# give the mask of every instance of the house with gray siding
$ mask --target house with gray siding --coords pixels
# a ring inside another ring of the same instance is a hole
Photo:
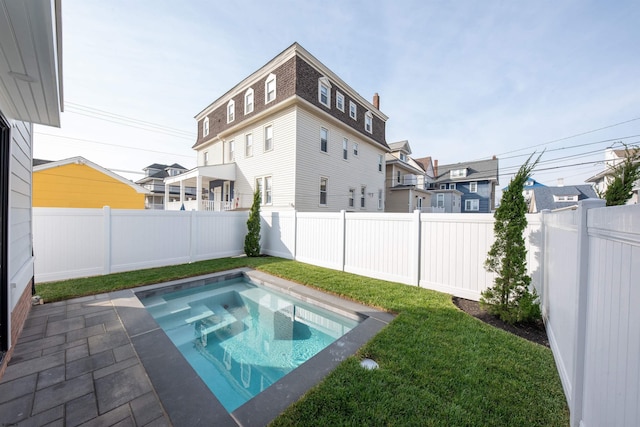
[[[62,88],[61,13],[59,1],[47,0],[27,2],[0,0],[0,140],[0,378],[12,354],[16,340],[22,330],[31,305],[35,261],[32,234],[32,177],[33,123],[59,127],[62,103]]]
[[[431,212],[431,200],[434,178],[427,171],[433,171],[411,157],[411,148],[409,142],[405,140],[388,144],[391,150],[385,157],[387,179],[385,186],[385,212],[412,212],[416,210]]]
[[[460,193],[461,201],[460,213],[491,213],[495,208],[496,187],[498,183],[498,160],[494,155],[493,159],[443,165],[438,165],[437,161],[434,161],[435,177],[435,185],[437,190],[455,190]]]
[[[182,196],[179,203],[167,205],[171,210],[183,203],[187,209],[247,209],[252,205],[254,191],[260,192],[263,210],[332,211],[342,210],[375,212],[384,210],[385,184],[385,155],[389,150],[385,134],[386,116],[379,109],[379,97],[376,93],[370,102],[354,90],[338,76],[298,44],[294,43],[262,67],[233,87],[196,115],[198,136],[193,148],[197,153],[197,167],[178,176],[165,178],[165,184],[197,187],[196,200],[188,204]]]
[[[187,169],[176,163],[170,165],[154,163],[144,168],[145,176],[135,182],[147,189],[150,193],[145,196],[145,209],[164,209],[165,186],[164,181],[165,178],[178,175],[187,171]],[[180,186],[169,186],[169,193],[170,201],[180,201]],[[195,199],[196,195],[195,187],[186,187],[184,190],[184,196],[188,199]]]

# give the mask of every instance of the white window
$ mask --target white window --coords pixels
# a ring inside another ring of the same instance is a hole
[[[338,92],[336,92],[336,108],[339,110],[343,112],[345,111],[345,107],[344,102],[345,101],[344,96],[342,93]]]
[[[372,127],[373,120],[372,113],[368,111],[368,112],[365,113],[365,129],[368,133],[372,133],[373,130]]]
[[[254,92],[252,88],[250,88],[246,91],[244,99],[245,103],[244,110],[244,114],[248,114],[254,111]]]
[[[235,161],[235,155],[234,151],[235,145],[233,140],[231,141],[229,141],[227,145],[228,145],[227,149],[228,157],[228,161],[231,162]]]
[[[267,78],[265,82],[265,104],[275,100],[276,96],[276,77],[274,74],[270,74]]]
[[[264,184],[265,194],[264,201],[265,199],[265,204],[270,205],[272,204],[272,177],[268,176],[264,178]]]
[[[365,208],[365,198],[366,186],[361,186],[360,195],[360,206],[361,208]]]
[[[437,195],[437,207],[442,208],[444,208],[444,194],[440,194],[442,193],[438,194]]]
[[[273,127],[274,126],[270,125],[266,127],[265,126],[264,145],[264,152],[269,151],[273,149]]]
[[[440,189],[446,189],[447,187],[447,185],[445,184],[440,184]]]
[[[469,200],[465,200],[465,211],[479,211],[479,199],[467,199]]]
[[[348,140],[347,138],[343,138],[343,159],[346,160],[348,159]]]
[[[450,183],[449,185],[449,189],[456,189],[456,183]]]
[[[469,189],[470,192],[473,193],[477,193],[477,182],[470,182]]]
[[[246,134],[245,137],[245,157],[251,157],[253,154],[253,135],[251,134]]]
[[[210,118],[206,117],[203,122],[203,126],[202,135],[204,137],[208,136],[209,132],[209,119]]]
[[[354,156],[358,156],[358,143],[353,143],[353,154]]]
[[[323,177],[321,178],[320,179],[320,196],[319,203],[322,207],[327,205],[327,194],[328,178]]]
[[[400,160],[404,162],[406,162],[406,154],[401,152],[399,156]]]
[[[204,160],[204,165],[207,166],[209,161],[209,155],[208,150],[206,153],[205,151],[203,156]]]
[[[378,210],[381,210],[383,205],[383,194],[382,189],[379,189],[378,192]]]
[[[233,100],[230,100],[227,105],[227,123],[230,123],[234,121],[235,115],[235,104]]]
[[[348,206],[352,208],[354,207],[355,191],[355,189],[354,188],[350,188],[349,191],[349,195]]]
[[[328,79],[325,77],[321,77],[318,81],[318,99],[320,103],[329,108],[331,103],[331,86]]]
[[[356,120],[357,118],[357,105],[352,101],[350,101],[349,104],[349,115],[352,119]]]
[[[466,177],[467,173],[467,169],[465,168],[461,169],[450,170],[450,178],[462,177]]]
[[[321,151],[324,152],[328,152],[328,130],[324,128],[321,128],[320,134],[321,144]]]
[[[378,171],[381,172],[383,171],[383,155],[378,155]]]

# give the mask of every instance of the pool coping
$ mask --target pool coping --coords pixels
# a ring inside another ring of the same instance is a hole
[[[343,361],[353,354],[396,317],[392,314],[348,300],[249,268],[239,268],[221,272],[115,292],[110,296],[144,368],[166,412],[175,426],[247,426],[266,425],[323,379]],[[247,402],[230,414],[226,410],[193,369],[138,299],[137,294],[151,294],[167,287],[183,289],[245,275],[255,283],[289,294],[305,302],[364,319],[353,329],[299,367]]]

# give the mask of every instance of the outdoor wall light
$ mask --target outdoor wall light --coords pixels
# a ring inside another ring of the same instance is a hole
[[[368,370],[373,370],[379,368],[379,365],[374,360],[367,358],[360,362],[360,365],[364,368]]]

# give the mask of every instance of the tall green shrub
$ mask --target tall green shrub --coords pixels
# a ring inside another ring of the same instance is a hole
[[[260,192],[256,190],[253,196],[253,202],[247,223],[247,227],[248,231],[246,237],[245,235],[244,250],[245,254],[250,257],[256,257],[260,255],[260,230],[261,226],[260,209],[261,197]]]
[[[630,149],[625,145],[625,160],[612,168],[613,176],[613,180],[607,187],[604,193],[600,196],[606,200],[606,206],[611,206],[624,205],[631,197],[634,182],[640,179],[640,148]]]
[[[503,320],[509,323],[527,322],[541,317],[540,307],[535,289],[531,290],[530,285],[531,280],[526,270],[526,251],[523,233],[527,225],[526,215],[527,207],[523,194],[523,186],[538,162],[540,156],[531,164],[532,155],[525,162],[511,181],[507,189],[503,194],[500,206],[496,210],[494,214],[495,221],[494,230],[495,240],[489,251],[485,263],[485,267],[488,271],[496,273],[494,285],[481,293],[480,305],[489,312],[498,316]]]

